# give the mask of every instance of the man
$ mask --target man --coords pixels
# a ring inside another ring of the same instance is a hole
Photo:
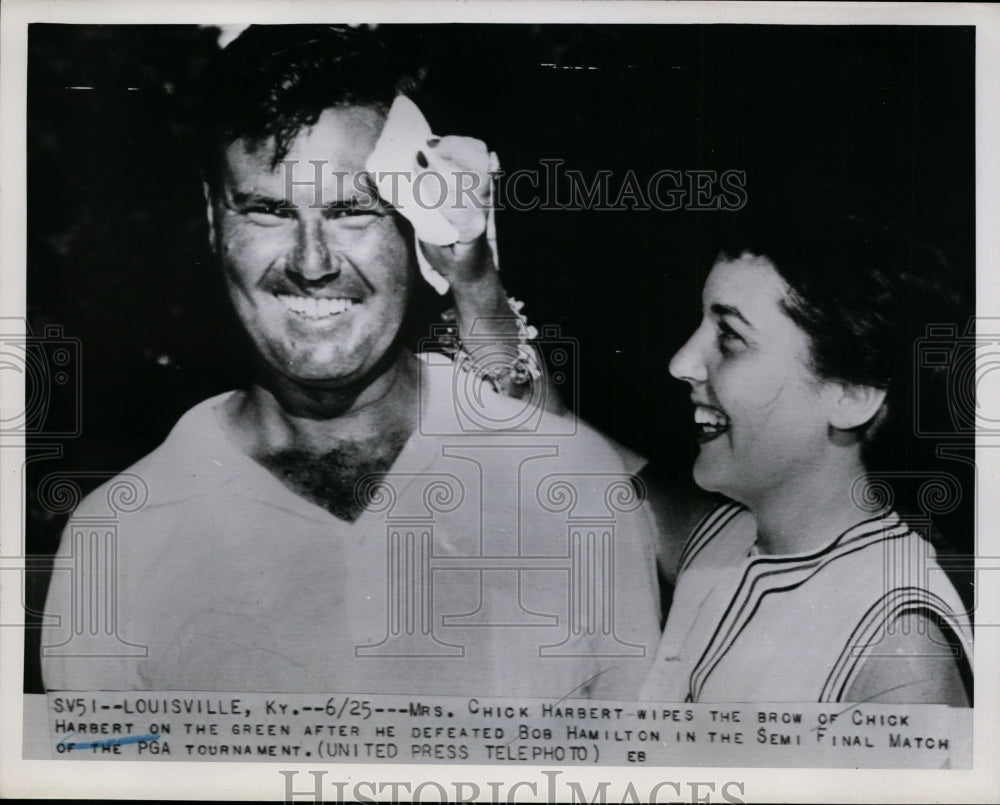
[[[185,413],[164,444],[121,476],[141,480],[145,504],[119,515],[112,561],[101,567],[78,561],[90,538],[79,527],[106,512],[115,480],[88,496],[71,519],[60,552],[78,563],[76,572],[55,572],[46,609],[61,620],[43,635],[43,674],[47,689],[245,690],[629,698],[636,694],[658,638],[653,542],[648,521],[628,480],[639,464],[586,426],[538,409],[530,427],[509,427],[525,410],[521,402],[483,389],[476,360],[414,355],[404,337],[417,283],[417,247],[452,286],[459,336],[471,341],[472,322],[486,321],[502,358],[487,379],[503,388],[542,380],[517,377],[522,323],[507,302],[487,242],[485,209],[448,204],[440,211],[460,235],[453,245],[416,244],[410,221],[375,193],[366,167],[401,86],[388,52],[365,30],[283,26],[250,29],[225,50],[215,77],[206,193],[211,234],[229,294],[258,360],[253,386],[207,400]],[[413,169],[472,169],[482,180],[480,198],[487,198],[487,150],[479,141],[447,136],[420,149]],[[105,605],[103,629],[86,622]],[[476,403],[472,428],[465,402]],[[462,396],[472,382],[476,398]]]

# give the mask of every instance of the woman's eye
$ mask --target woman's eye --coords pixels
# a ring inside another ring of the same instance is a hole
[[[730,327],[724,323],[720,323],[717,337],[719,345],[720,351],[728,355],[738,350],[744,343],[742,338]]]

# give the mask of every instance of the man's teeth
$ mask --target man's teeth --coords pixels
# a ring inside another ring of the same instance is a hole
[[[300,315],[312,318],[321,318],[341,314],[357,303],[351,298],[319,298],[288,295],[277,295],[277,299],[282,302],[287,309]]]
[[[723,430],[728,428],[730,423],[728,418],[718,410],[702,406],[696,406],[694,412],[694,419],[697,426],[702,429],[719,430]]]

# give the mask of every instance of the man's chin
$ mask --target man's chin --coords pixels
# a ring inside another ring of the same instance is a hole
[[[328,365],[314,366],[301,366],[289,365],[283,373],[288,380],[300,385],[332,390],[350,387],[359,384],[365,373],[358,367],[332,367]]]
[[[364,374],[364,361],[340,354],[328,354],[326,350],[293,351],[289,350],[273,350],[260,356],[260,359],[264,373],[287,382],[305,385],[333,388],[355,384]]]
[[[323,390],[344,390],[364,385],[382,373],[386,364],[393,360],[396,351],[388,349],[379,360],[376,355],[380,347],[380,343],[362,344],[356,349],[349,349],[350,344],[342,343],[298,344],[281,343],[261,354],[264,372],[280,382]]]

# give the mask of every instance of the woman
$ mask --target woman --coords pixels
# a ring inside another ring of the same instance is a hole
[[[759,229],[755,240],[735,240],[718,256],[704,285],[702,323],[669,363],[672,375],[690,385],[699,446],[693,477],[700,487],[730,498],[703,519],[680,555],[676,590],[654,668],[643,687],[641,698],[677,701],[852,701],[970,703],[972,634],[960,597],[937,565],[933,547],[865,487],[865,474],[885,468],[906,469],[905,454],[892,437],[905,433],[906,382],[912,370],[913,340],[944,296],[931,279],[941,268],[932,252],[886,230],[847,217],[832,225],[826,217],[821,226],[795,225],[773,235]]]

